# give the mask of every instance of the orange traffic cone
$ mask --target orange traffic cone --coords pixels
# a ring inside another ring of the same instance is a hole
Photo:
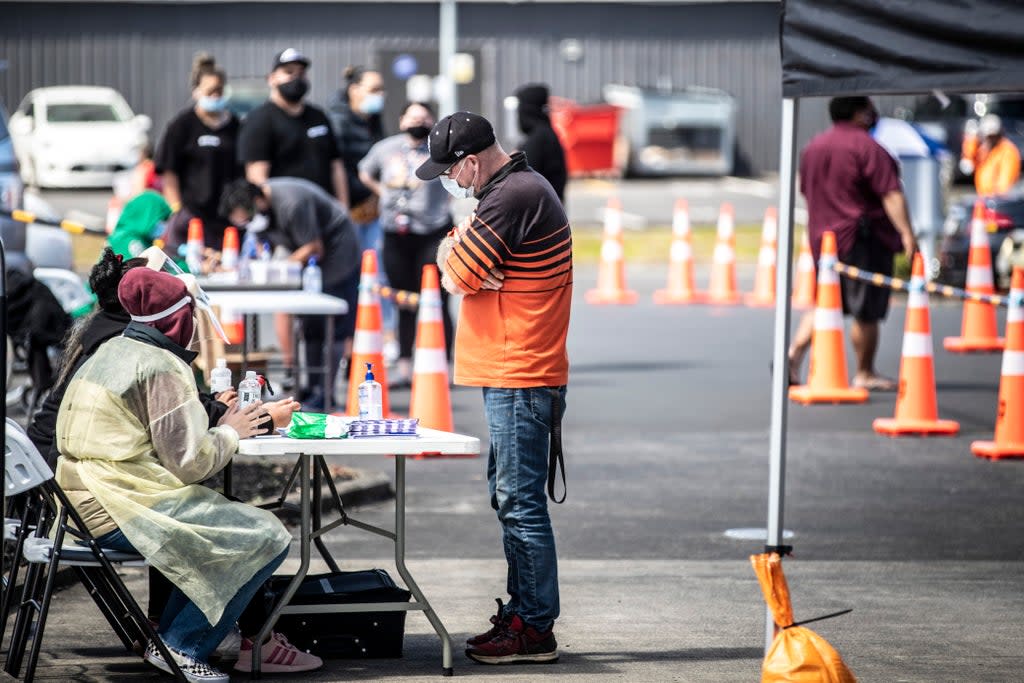
[[[808,234],[805,230],[797,262],[796,280],[792,300],[792,307],[800,309],[815,307],[816,283],[814,261],[810,246]]]
[[[202,220],[198,218],[191,218],[188,222],[185,257],[188,270],[199,277],[203,261],[203,256],[205,248],[205,243],[203,225]]]
[[[704,301],[711,304],[728,305],[739,304],[741,297],[736,286],[735,263],[735,238],[734,213],[732,205],[724,202],[721,206],[718,220],[716,245],[713,254],[713,259],[709,289]]]
[[[878,433],[893,436],[908,434],[927,435],[955,435],[959,430],[959,424],[955,421],[938,419],[932,339],[923,258],[919,253],[914,256],[908,299],[899,378],[899,391],[896,402],[895,417],[891,419],[877,419],[873,421],[873,429]]]
[[[775,290],[777,255],[777,240],[778,226],[777,209],[772,206],[766,209],[764,216],[761,243],[753,292],[745,296],[745,302],[748,306],[757,307],[771,307],[775,305]]]
[[[372,363],[375,378],[382,386],[382,413],[387,418],[390,414],[388,399],[388,387],[385,363],[383,357],[382,325],[376,252],[371,249],[363,251],[356,322],[350,366],[349,389],[346,410],[346,415],[358,415],[358,385],[363,382],[366,371],[366,363]]]
[[[667,288],[654,292],[653,299],[656,304],[684,304],[693,302],[697,295],[694,284],[693,258],[688,203],[684,198],[676,201],[673,217],[673,238],[670,250],[670,258]]]
[[[448,432],[453,431],[453,422],[449,388],[448,364],[446,355],[444,329],[441,308],[442,304],[437,266],[428,265],[423,267],[417,321],[417,326],[409,416],[418,418],[421,426]]]
[[[821,257],[818,269],[817,304],[814,313],[814,329],[812,338],[809,376],[807,385],[791,387],[789,391],[790,399],[802,404],[821,403],[861,403],[868,399],[868,391],[863,388],[849,386],[846,363],[844,329],[839,276],[831,267],[838,261],[835,234],[829,231],[823,234]]]
[[[946,350],[959,353],[1001,351],[1005,345],[1005,338],[999,337],[995,308],[992,304],[969,300],[964,302],[961,337],[945,337],[943,344]],[[986,225],[986,209],[982,200],[978,200],[975,205],[971,225],[971,231],[966,288],[971,293],[994,294],[992,271],[991,254]]]
[[[618,199],[613,198],[608,201],[604,225],[604,232],[601,251],[597,287],[586,292],[585,299],[590,304],[634,304],[637,299],[637,293],[626,288],[622,227],[622,206]]]
[[[1007,345],[1003,354],[994,441],[976,441],[971,444],[971,450],[976,456],[997,459],[1009,457],[1024,457],[1024,268],[1015,267],[1013,271],[1006,329]]]
[[[245,338],[244,331],[244,317],[232,309],[223,306],[220,310],[219,320],[229,343],[232,344],[241,344]]]
[[[221,265],[224,270],[232,271],[237,269],[239,254],[239,239],[237,227],[229,226],[224,230],[221,258]]]

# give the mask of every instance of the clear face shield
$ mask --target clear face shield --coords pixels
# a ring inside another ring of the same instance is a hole
[[[196,323],[191,346],[211,341],[215,334],[226,344],[230,342],[220,322],[214,312],[207,295],[198,284],[194,276],[185,272],[158,247],[152,246],[143,251],[139,256],[147,259],[147,267],[153,270],[167,273],[176,277],[184,282],[195,303],[196,313]]]

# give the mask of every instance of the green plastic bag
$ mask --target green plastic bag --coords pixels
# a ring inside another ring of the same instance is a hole
[[[349,424],[353,418],[348,418],[320,413],[302,412],[294,412],[286,435],[291,438],[304,439],[327,439],[348,438]]]

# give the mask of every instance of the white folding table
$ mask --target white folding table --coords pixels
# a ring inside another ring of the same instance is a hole
[[[252,678],[260,677],[260,645],[282,614],[309,613],[403,611],[423,611],[442,642],[442,674],[453,674],[450,637],[443,624],[414,580],[405,563],[406,528],[405,521],[405,481],[406,459],[435,456],[477,456],[481,450],[478,438],[420,427],[417,438],[385,437],[330,439],[294,439],[278,436],[259,437],[240,440],[239,456],[261,457],[285,455],[295,457],[297,464],[283,489],[279,504],[297,479],[300,489],[300,566],[256,639],[252,655]],[[415,599],[407,603],[365,603],[350,605],[287,605],[308,572],[312,543],[316,543],[321,554],[332,570],[337,571],[337,566],[321,541],[322,536],[341,525],[348,525],[391,539],[394,543],[396,569]],[[333,456],[395,456],[395,525],[393,531],[355,520],[346,514],[324,459]],[[325,478],[341,518],[325,525],[320,524],[320,488]]]

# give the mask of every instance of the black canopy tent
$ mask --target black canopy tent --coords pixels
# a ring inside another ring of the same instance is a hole
[[[780,32],[783,95],[780,162],[779,253],[784,255],[777,270],[777,298],[774,337],[771,421],[767,549],[782,549],[786,445],[788,354],[791,307],[791,281],[797,116],[800,97],[924,93],[935,90],[972,93],[1000,91],[1024,91],[1024,2],[1016,0],[783,0]],[[770,612],[766,619],[766,648],[771,644],[773,632]]]

